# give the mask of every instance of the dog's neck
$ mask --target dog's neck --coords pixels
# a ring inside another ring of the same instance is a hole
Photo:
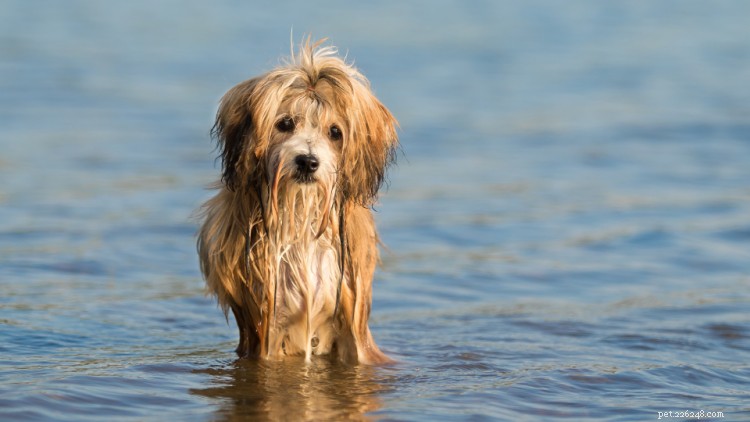
[[[333,193],[326,192],[320,185],[312,184],[289,183],[279,187],[276,195],[271,192],[263,197],[266,225],[269,235],[276,246],[283,248],[293,245],[309,245],[318,241],[329,231],[336,223],[337,212]]]

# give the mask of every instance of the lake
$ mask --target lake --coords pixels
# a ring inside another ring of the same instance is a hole
[[[188,420],[192,421],[279,420],[656,420],[671,415],[679,419],[750,420],[750,2],[526,2],[456,1],[359,3],[198,1],[68,2],[7,0],[0,5],[0,419],[12,421]],[[323,360],[266,362],[236,360],[237,328],[205,294],[195,251],[196,208],[213,194],[208,187],[221,172],[209,133],[220,96],[234,84],[273,68],[306,33],[328,38],[370,78],[374,91],[400,121],[401,152],[375,210],[384,247],[382,268],[376,273],[371,328],[380,347],[399,362],[389,367],[344,366]]]

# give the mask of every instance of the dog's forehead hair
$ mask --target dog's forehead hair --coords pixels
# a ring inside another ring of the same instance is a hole
[[[334,101],[335,90],[328,81],[322,80],[318,81],[315,86],[311,86],[301,79],[297,79],[292,85],[286,100],[282,104],[279,110],[279,115],[291,115],[300,125],[310,124],[314,129],[321,125],[326,126],[335,119],[336,111],[336,101]]]

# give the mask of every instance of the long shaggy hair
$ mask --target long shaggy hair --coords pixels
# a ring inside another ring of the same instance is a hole
[[[212,132],[220,148],[223,171],[217,194],[203,205],[198,244],[201,268],[208,287],[225,312],[232,310],[239,328],[238,356],[276,359],[290,355],[303,355],[309,360],[312,355],[331,354],[343,361],[376,364],[390,360],[377,347],[368,328],[373,274],[379,259],[377,234],[371,210],[397,146],[396,120],[371,92],[368,80],[355,68],[336,56],[336,49],[308,39],[285,64],[265,74],[236,85],[223,96]]]

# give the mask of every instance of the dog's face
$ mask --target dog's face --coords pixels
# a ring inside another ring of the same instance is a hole
[[[342,152],[345,139],[345,121],[335,107],[330,106],[333,92],[325,81],[320,81],[315,89],[311,88],[291,95],[282,102],[276,113],[276,118],[268,141],[268,152],[264,154],[267,180],[274,186],[284,186],[288,184],[311,185],[325,192],[330,192],[336,187],[337,177],[342,159]]]
[[[337,166],[341,152],[341,146],[343,139],[343,133],[336,123],[329,124],[313,120],[315,116],[290,115],[285,113],[281,115],[275,127],[277,131],[276,138],[271,141],[271,149],[269,170],[278,168],[278,175],[289,175],[294,182],[305,184],[331,179],[335,177]],[[274,174],[269,174],[269,180],[278,176]]]
[[[307,44],[290,63],[261,76],[241,83],[233,88],[222,98],[214,130],[222,152],[223,180],[228,189],[237,191],[264,186],[271,187],[275,196],[279,188],[293,184],[302,188],[316,187],[347,200],[366,205],[372,204],[383,181],[387,166],[392,161],[397,141],[395,119],[370,91],[368,82],[361,73],[337,57],[333,48]]]

